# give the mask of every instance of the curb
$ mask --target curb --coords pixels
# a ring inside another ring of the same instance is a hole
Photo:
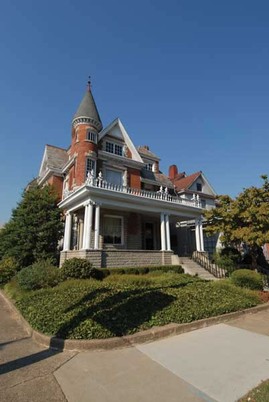
[[[32,339],[39,344],[53,349],[62,350],[77,351],[110,350],[128,347],[138,344],[150,342],[171,336],[193,331],[217,324],[226,322],[232,319],[240,318],[247,314],[254,314],[260,311],[269,309],[269,302],[258,306],[243,310],[203,319],[189,323],[177,324],[173,323],[160,327],[154,327],[148,330],[142,331],[132,335],[102,339],[82,340],[62,339],[52,336],[45,335],[33,329],[17,309],[12,300],[0,289],[0,295],[16,315],[19,320]]]

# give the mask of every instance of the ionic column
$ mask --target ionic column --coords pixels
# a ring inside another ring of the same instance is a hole
[[[83,247],[83,249],[90,249],[91,241],[92,224],[93,212],[93,207],[92,203],[89,203],[89,204],[85,206],[84,225]]]
[[[163,212],[160,215],[160,221],[161,237],[161,250],[164,251],[166,250],[166,241],[165,220],[165,216]]]
[[[71,238],[72,219],[72,217],[71,213],[67,212],[66,214],[65,227],[64,234],[64,238],[63,251],[68,251],[70,250]]]
[[[99,242],[100,224],[100,205],[97,204],[96,206],[95,213],[95,234],[94,245],[94,249],[99,249]]]
[[[171,247],[170,232],[169,215],[165,215],[166,231],[166,240],[167,250],[170,251],[171,251]]]

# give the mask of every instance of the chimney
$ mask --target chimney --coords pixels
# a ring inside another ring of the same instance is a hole
[[[144,145],[143,148],[147,150],[149,150],[149,146],[148,145]]]
[[[169,168],[169,178],[172,180],[174,180],[178,173],[178,169],[176,165],[171,165]]]

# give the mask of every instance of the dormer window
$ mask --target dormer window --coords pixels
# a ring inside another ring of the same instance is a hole
[[[148,163],[145,165],[145,169],[148,171],[153,171],[153,164],[152,163]]]
[[[196,183],[196,190],[200,192],[202,191],[202,184],[200,183]]]
[[[123,156],[123,147],[124,146],[120,145],[110,142],[106,142],[106,152],[112,153],[116,155]]]
[[[97,138],[97,134],[91,131],[89,131],[88,130],[86,139],[89,141],[96,143],[97,141],[96,142]]]

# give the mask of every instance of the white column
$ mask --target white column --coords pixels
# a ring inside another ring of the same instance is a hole
[[[100,205],[97,204],[96,206],[95,213],[95,234],[94,245],[94,249],[98,249],[99,247],[99,242],[100,224]]]
[[[196,218],[195,223],[195,233],[196,245],[196,249],[197,251],[201,251],[200,236],[200,219],[198,218]]]
[[[200,245],[201,249],[200,251],[204,252],[204,243],[203,230],[202,219],[200,219]]]
[[[83,242],[82,249],[85,249],[86,245],[87,230],[87,226],[86,221],[87,223],[88,209],[88,205],[85,205],[84,214],[83,232]]]
[[[165,236],[166,238],[165,231],[165,217],[164,213],[161,213],[160,217],[160,221],[161,237],[161,250],[164,251],[166,250],[166,240]]]
[[[67,212],[66,214],[65,227],[64,234],[64,238],[63,251],[67,251],[70,250],[71,238],[72,219],[72,217],[71,213]]]
[[[90,202],[89,204],[85,206],[84,226],[84,232],[83,245],[83,249],[90,249],[91,241],[92,224],[93,210],[93,206]]]
[[[167,250],[170,251],[171,251],[171,247],[170,232],[169,215],[165,215],[166,231],[166,238]]]

